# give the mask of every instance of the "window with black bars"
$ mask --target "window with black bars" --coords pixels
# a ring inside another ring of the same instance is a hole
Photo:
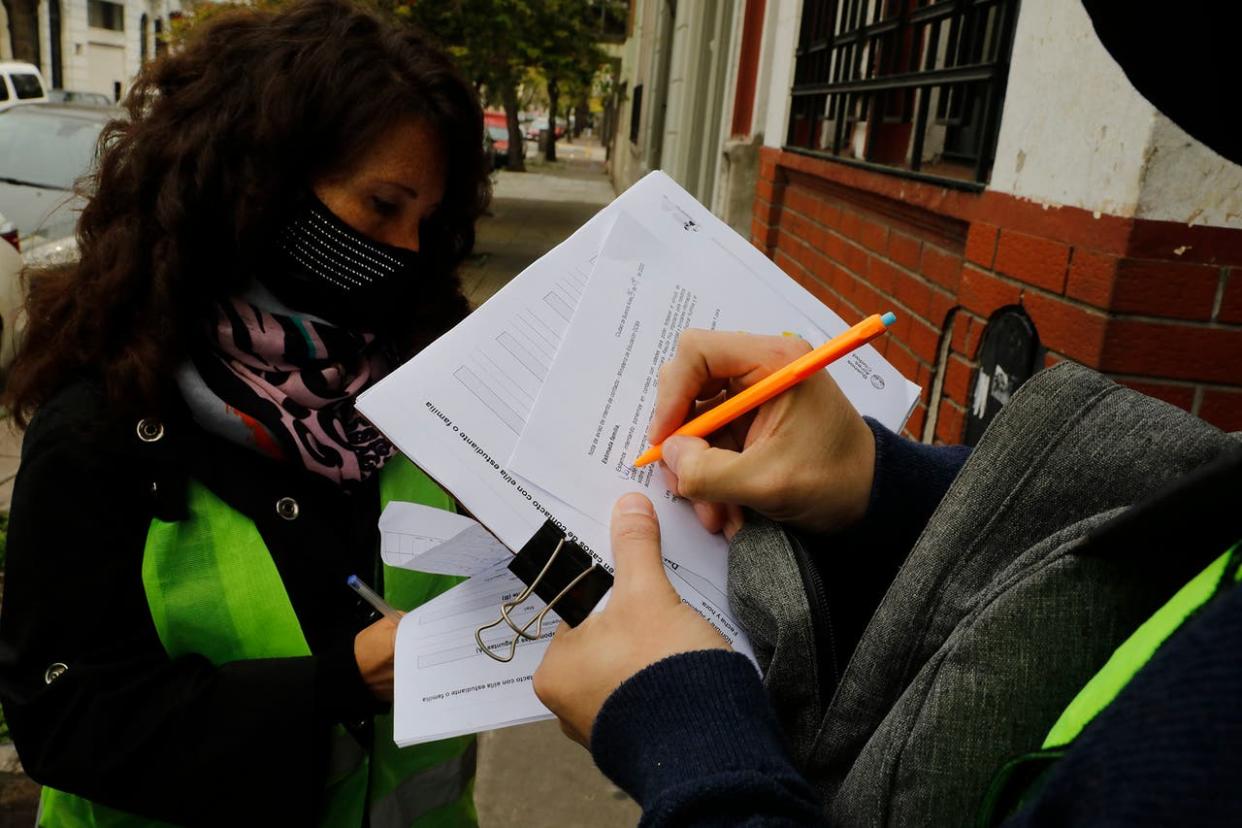
[[[972,189],[980,189],[989,176],[999,125],[1018,0],[804,0],[786,148]]]

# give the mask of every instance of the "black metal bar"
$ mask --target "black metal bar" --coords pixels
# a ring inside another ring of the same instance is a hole
[[[924,72],[911,72],[893,76],[846,81],[835,83],[807,84],[794,88],[792,92],[794,96],[813,94],[849,92],[870,92],[907,87],[914,88],[944,84],[977,82],[991,80],[997,74],[998,66],[993,64],[982,64],[974,66],[955,67]]]
[[[973,192],[979,192],[985,189],[984,182],[943,177],[920,172],[914,172],[903,168],[863,161],[847,157],[836,156],[828,153],[795,146],[784,146],[782,150],[848,166],[933,184],[951,189]]]

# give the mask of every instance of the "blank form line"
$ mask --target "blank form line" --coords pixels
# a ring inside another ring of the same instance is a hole
[[[488,351],[481,350],[476,353],[478,373],[496,390],[501,387],[511,394],[506,401],[526,420],[533,405],[534,396],[530,394],[516,382],[515,378],[502,368]]]
[[[569,306],[567,302],[554,291],[547,293],[544,299],[546,304],[559,316],[568,324],[572,318],[573,308]]]
[[[454,377],[488,408],[499,419],[516,435],[520,434],[525,423],[524,419],[520,416],[496,394],[483,383],[479,379],[468,367],[463,365],[454,372]]]
[[[507,350],[513,357],[535,376],[541,383],[545,378],[548,371],[548,366],[537,358],[510,333],[506,331],[496,338],[497,343]]]

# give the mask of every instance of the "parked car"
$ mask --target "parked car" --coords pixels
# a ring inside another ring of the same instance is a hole
[[[115,106],[113,100],[108,96],[102,93],[71,90],[52,89],[47,92],[48,101],[52,103],[64,103],[90,106],[109,107]]]
[[[488,125],[486,129],[492,145],[492,169],[497,169],[508,166],[509,152],[509,132],[506,126]]]
[[[539,117],[529,122],[526,127],[525,136],[528,140],[534,141],[539,139],[540,133],[549,128],[549,119],[546,117]],[[562,138],[565,132],[566,125],[563,119],[557,119],[555,128],[557,139]]]
[[[0,234],[5,240],[0,242],[0,317],[4,326],[0,346],[0,373],[12,357],[12,345],[20,333],[20,321],[12,317],[20,303],[19,274],[22,264],[40,266],[72,262],[78,255],[75,231],[77,217],[85,201],[73,192],[75,181],[90,171],[101,130],[108,121],[123,114],[122,110],[41,103],[11,108],[0,113],[0,214]]]
[[[23,265],[15,225],[0,214],[0,385],[5,371],[13,359],[18,334],[21,327],[19,317],[22,297],[20,277]]]
[[[20,104],[43,102],[47,101],[46,86],[38,68],[32,64],[21,62],[0,62],[0,112]]]

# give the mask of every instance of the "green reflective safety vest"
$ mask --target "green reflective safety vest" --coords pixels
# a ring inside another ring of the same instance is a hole
[[[1047,735],[1040,750],[1015,758],[1002,767],[989,787],[977,823],[980,827],[997,825],[1021,806],[1039,788],[1039,783],[1071,746],[1082,730],[1111,703],[1173,633],[1214,596],[1242,581],[1242,544],[1238,544],[1215,560],[1184,586],[1121,644],[1105,664],[1079,692],[1064,710]]]
[[[175,522],[151,520],[142,563],[143,586],[157,631],[170,658],[197,652],[217,665],[242,659],[297,657],[311,654],[277,569],[255,525],[199,483],[190,480],[187,490],[188,519]],[[332,729],[328,771],[319,824],[328,828],[362,825],[367,815],[372,828],[396,828],[476,825],[473,801],[475,738],[461,737],[400,749],[393,742],[391,713],[374,719],[372,744],[364,747],[339,724]],[[39,825],[49,828],[103,828],[164,825],[158,821],[119,811],[46,786],[42,791]],[[453,500],[413,464],[400,455],[386,464],[380,474],[381,509],[394,499],[453,510]],[[420,573],[384,566],[384,599],[400,609],[411,609],[459,583],[461,578]]]

